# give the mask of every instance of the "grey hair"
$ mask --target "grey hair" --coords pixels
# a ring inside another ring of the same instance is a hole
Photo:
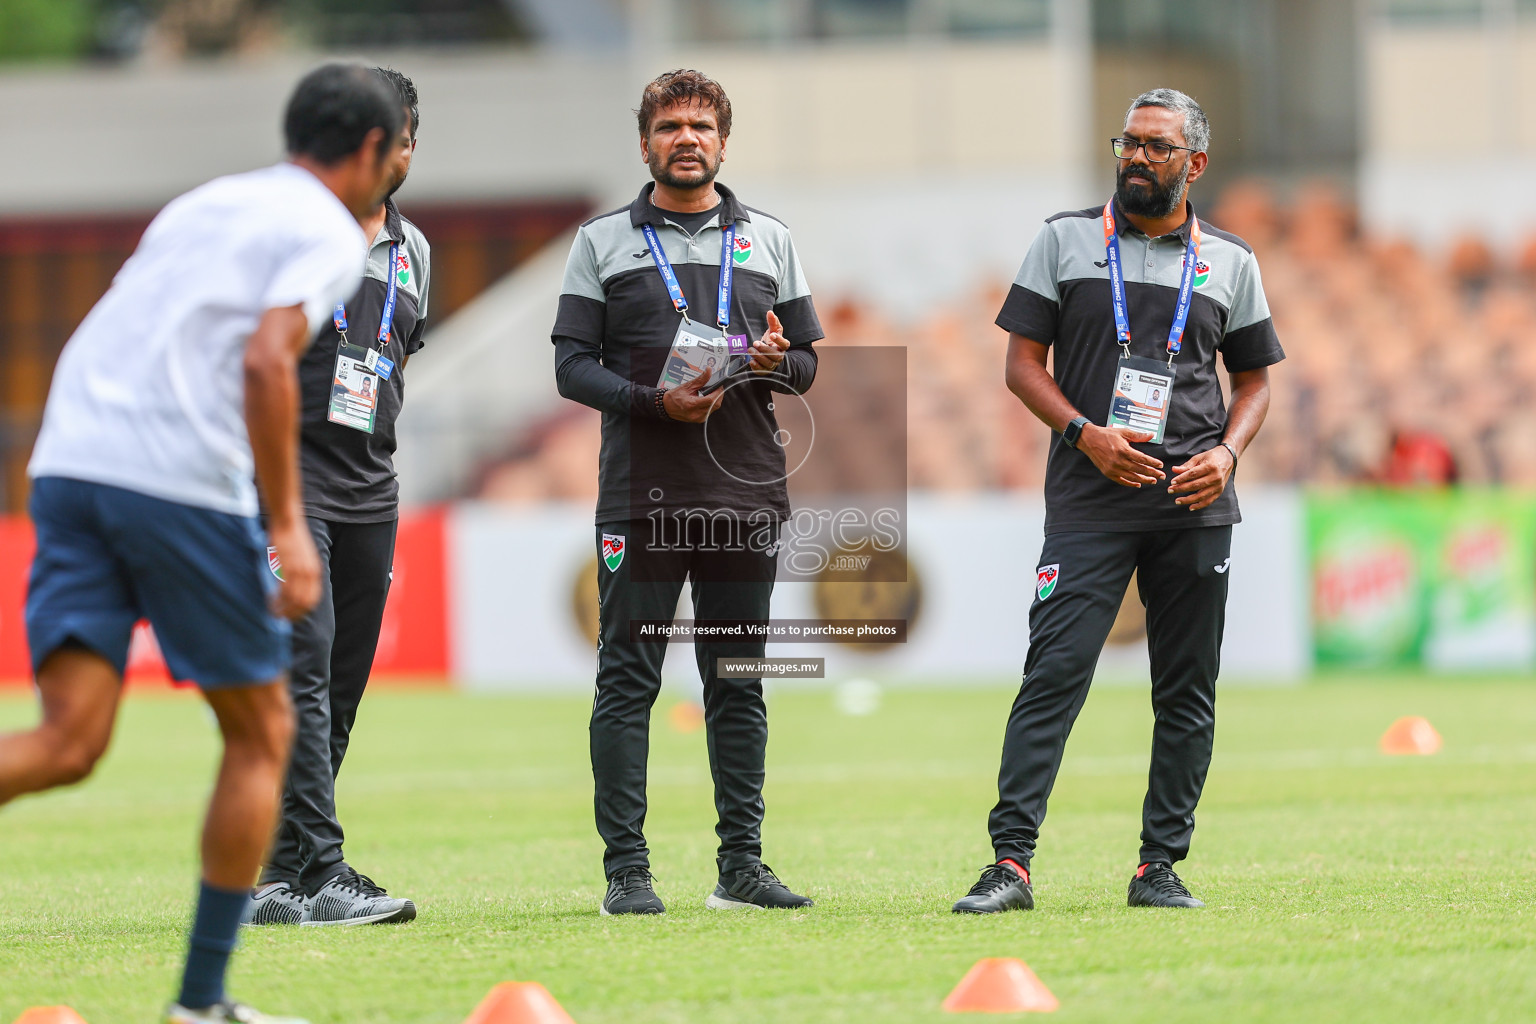
[[[1183,132],[1187,146],[1197,152],[1207,152],[1210,142],[1210,125],[1206,114],[1197,102],[1187,94],[1172,88],[1159,88],[1142,93],[1133,100],[1126,114],[1127,121],[1133,111],[1145,107],[1160,107],[1182,114],[1184,118]]]

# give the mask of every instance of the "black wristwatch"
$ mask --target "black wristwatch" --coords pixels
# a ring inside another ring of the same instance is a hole
[[[1062,432],[1063,441],[1070,447],[1076,449],[1083,430],[1090,422],[1089,418],[1078,416],[1069,422]]]

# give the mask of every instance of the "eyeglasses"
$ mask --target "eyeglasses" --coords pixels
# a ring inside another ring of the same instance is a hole
[[[1126,160],[1132,159],[1138,149],[1144,150],[1147,160],[1152,163],[1164,163],[1170,160],[1175,150],[1197,152],[1189,147],[1176,146],[1165,142],[1155,141],[1143,142],[1132,138],[1119,137],[1110,140],[1114,155],[1117,159]]]

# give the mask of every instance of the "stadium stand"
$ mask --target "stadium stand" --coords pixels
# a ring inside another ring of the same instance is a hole
[[[1536,237],[1506,261],[1478,236],[1465,236],[1437,258],[1404,239],[1362,234],[1355,211],[1326,183],[1305,184],[1285,205],[1263,184],[1245,181],[1227,189],[1209,219],[1249,240],[1260,256],[1267,292],[1289,359],[1273,371],[1274,400],[1264,432],[1243,462],[1244,481],[1316,483],[1371,482],[1402,486],[1459,483],[1536,484],[1536,418],[1527,401],[1536,390]],[[1049,435],[1004,388],[1001,369],[1007,338],[991,323],[1007,283],[993,280],[917,323],[890,323],[870,304],[846,298],[822,307],[828,345],[897,345],[908,347],[908,459],[910,486],[925,491],[964,492],[1039,488]],[[506,502],[592,498],[599,437],[597,414],[573,408],[540,421],[479,474],[478,496]],[[867,443],[866,434],[819,430],[818,444],[845,443],[858,450]],[[824,399],[815,404],[818,417],[836,408]]]
[[[0,217],[0,360],[7,369],[0,387],[0,512],[21,513],[28,491],[24,470],[40,420],[54,363],[68,338],[106,289],[152,218],[149,212]],[[403,203],[405,211],[432,239],[434,264],[446,272],[434,277],[430,308],[434,321],[445,321],[498,280],[518,268],[591,211],[587,200],[555,198],[490,202]]]

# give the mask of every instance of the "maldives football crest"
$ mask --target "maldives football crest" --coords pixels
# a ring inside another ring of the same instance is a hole
[[[613,535],[603,534],[602,539],[602,554],[604,562],[610,572],[616,571],[622,562],[625,554],[625,538],[621,535]]]
[[[399,285],[406,285],[410,283],[411,269],[409,258],[402,248],[397,254],[394,268]]]
[[[1036,589],[1038,598],[1042,600],[1049,598],[1056,588],[1060,573],[1059,563],[1038,568]]]
[[[284,580],[282,573],[281,564],[277,553],[277,549],[273,546],[267,546],[268,565],[269,569],[274,577],[280,581]]]
[[[753,243],[749,238],[738,236],[734,239],[733,258],[736,264],[741,265],[749,261],[753,252]]]
[[[1210,277],[1211,269],[1209,264],[1205,261],[1197,258],[1193,283],[1193,287],[1200,287],[1207,283]]]

